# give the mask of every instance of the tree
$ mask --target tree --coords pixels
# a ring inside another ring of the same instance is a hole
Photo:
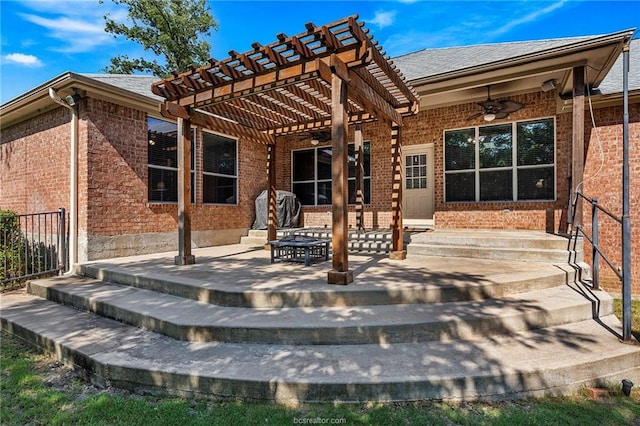
[[[114,21],[109,14],[105,15],[105,31],[114,35],[114,37],[123,36],[142,45],[145,51],[150,51],[159,57],[164,57],[166,64],[160,64],[156,59],[150,60],[143,58],[130,58],[126,55],[119,55],[111,59],[111,64],[104,69],[107,73],[131,74],[135,72],[150,72],[161,78],[170,76],[173,71],[182,71],[193,65],[204,65],[209,57],[210,45],[202,37],[211,35],[211,30],[217,30],[218,25],[211,13],[206,0],[111,0],[117,4],[127,5],[128,9],[128,21],[123,23]]]

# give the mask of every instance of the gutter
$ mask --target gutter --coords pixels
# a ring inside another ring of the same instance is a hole
[[[609,60],[609,64],[603,68],[608,69],[619,55],[626,40],[630,38],[636,29],[629,29],[576,43],[536,52],[489,63],[424,77],[417,78],[408,82],[415,87],[460,78],[516,66],[529,64],[537,61],[559,58],[597,48],[603,47],[609,45],[618,45],[616,52]]]
[[[73,106],[69,105],[66,101],[61,99],[56,90],[50,87],[49,90],[49,96],[55,102],[71,111],[70,148],[70,168],[69,172],[70,178],[69,219],[69,266],[65,274],[72,274],[74,265],[78,263],[78,153],[79,117],[78,105]]]

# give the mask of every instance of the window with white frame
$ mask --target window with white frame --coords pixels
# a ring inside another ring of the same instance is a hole
[[[332,201],[331,164],[332,152],[330,146],[321,147],[292,151],[292,190],[303,205],[330,205]],[[348,203],[355,204],[356,170],[356,161],[355,144],[351,143],[348,146]],[[363,152],[364,184],[363,192],[365,205],[370,203],[371,181],[370,156],[370,142],[363,142]]]
[[[147,120],[148,130],[148,202],[173,203],[177,202],[177,187],[178,175],[177,152],[177,124],[154,118],[149,116]],[[195,166],[194,162],[195,146],[195,135],[192,131],[191,168],[191,201],[195,203]]]
[[[510,201],[555,200],[555,126],[552,118],[453,130],[444,132],[444,144],[445,202]]]
[[[203,203],[222,204],[237,204],[237,140],[219,135],[206,132],[203,132],[202,149],[203,162],[202,163],[203,185]]]

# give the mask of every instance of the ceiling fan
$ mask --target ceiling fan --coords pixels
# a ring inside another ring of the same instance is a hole
[[[485,121],[492,121],[497,118],[499,119],[507,117],[510,113],[520,110],[525,104],[514,101],[506,99],[507,100],[498,100],[498,101],[491,99],[490,90],[491,85],[487,85],[487,99],[488,100],[476,103],[484,109],[468,117],[467,120],[473,120],[483,115]]]

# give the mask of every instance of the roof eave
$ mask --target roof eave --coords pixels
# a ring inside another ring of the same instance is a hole
[[[483,76],[490,75],[504,74],[505,79],[509,69],[516,69],[530,66],[533,72],[536,64],[569,58],[584,52],[592,51],[611,45],[611,50],[602,67],[592,74],[589,84],[594,87],[600,84],[621,52],[624,45],[633,35],[636,29],[630,29],[555,48],[510,58],[503,60],[420,78],[408,81],[421,93],[424,91],[418,89],[427,86],[437,86],[433,89],[440,90],[457,89],[461,85],[468,87],[473,85],[475,80],[481,85],[486,84],[483,80]],[[589,65],[588,60],[580,61],[564,61],[557,67],[565,67],[573,65]]]
[[[159,111],[159,100],[108,84],[92,78],[68,71],[59,75],[0,106],[0,114],[2,118],[0,128],[5,128],[58,106],[49,97],[49,87],[59,91],[62,97],[68,89],[70,94],[72,87],[76,89],[86,91],[89,96],[109,100],[115,100],[124,105],[138,107],[142,107]]]

